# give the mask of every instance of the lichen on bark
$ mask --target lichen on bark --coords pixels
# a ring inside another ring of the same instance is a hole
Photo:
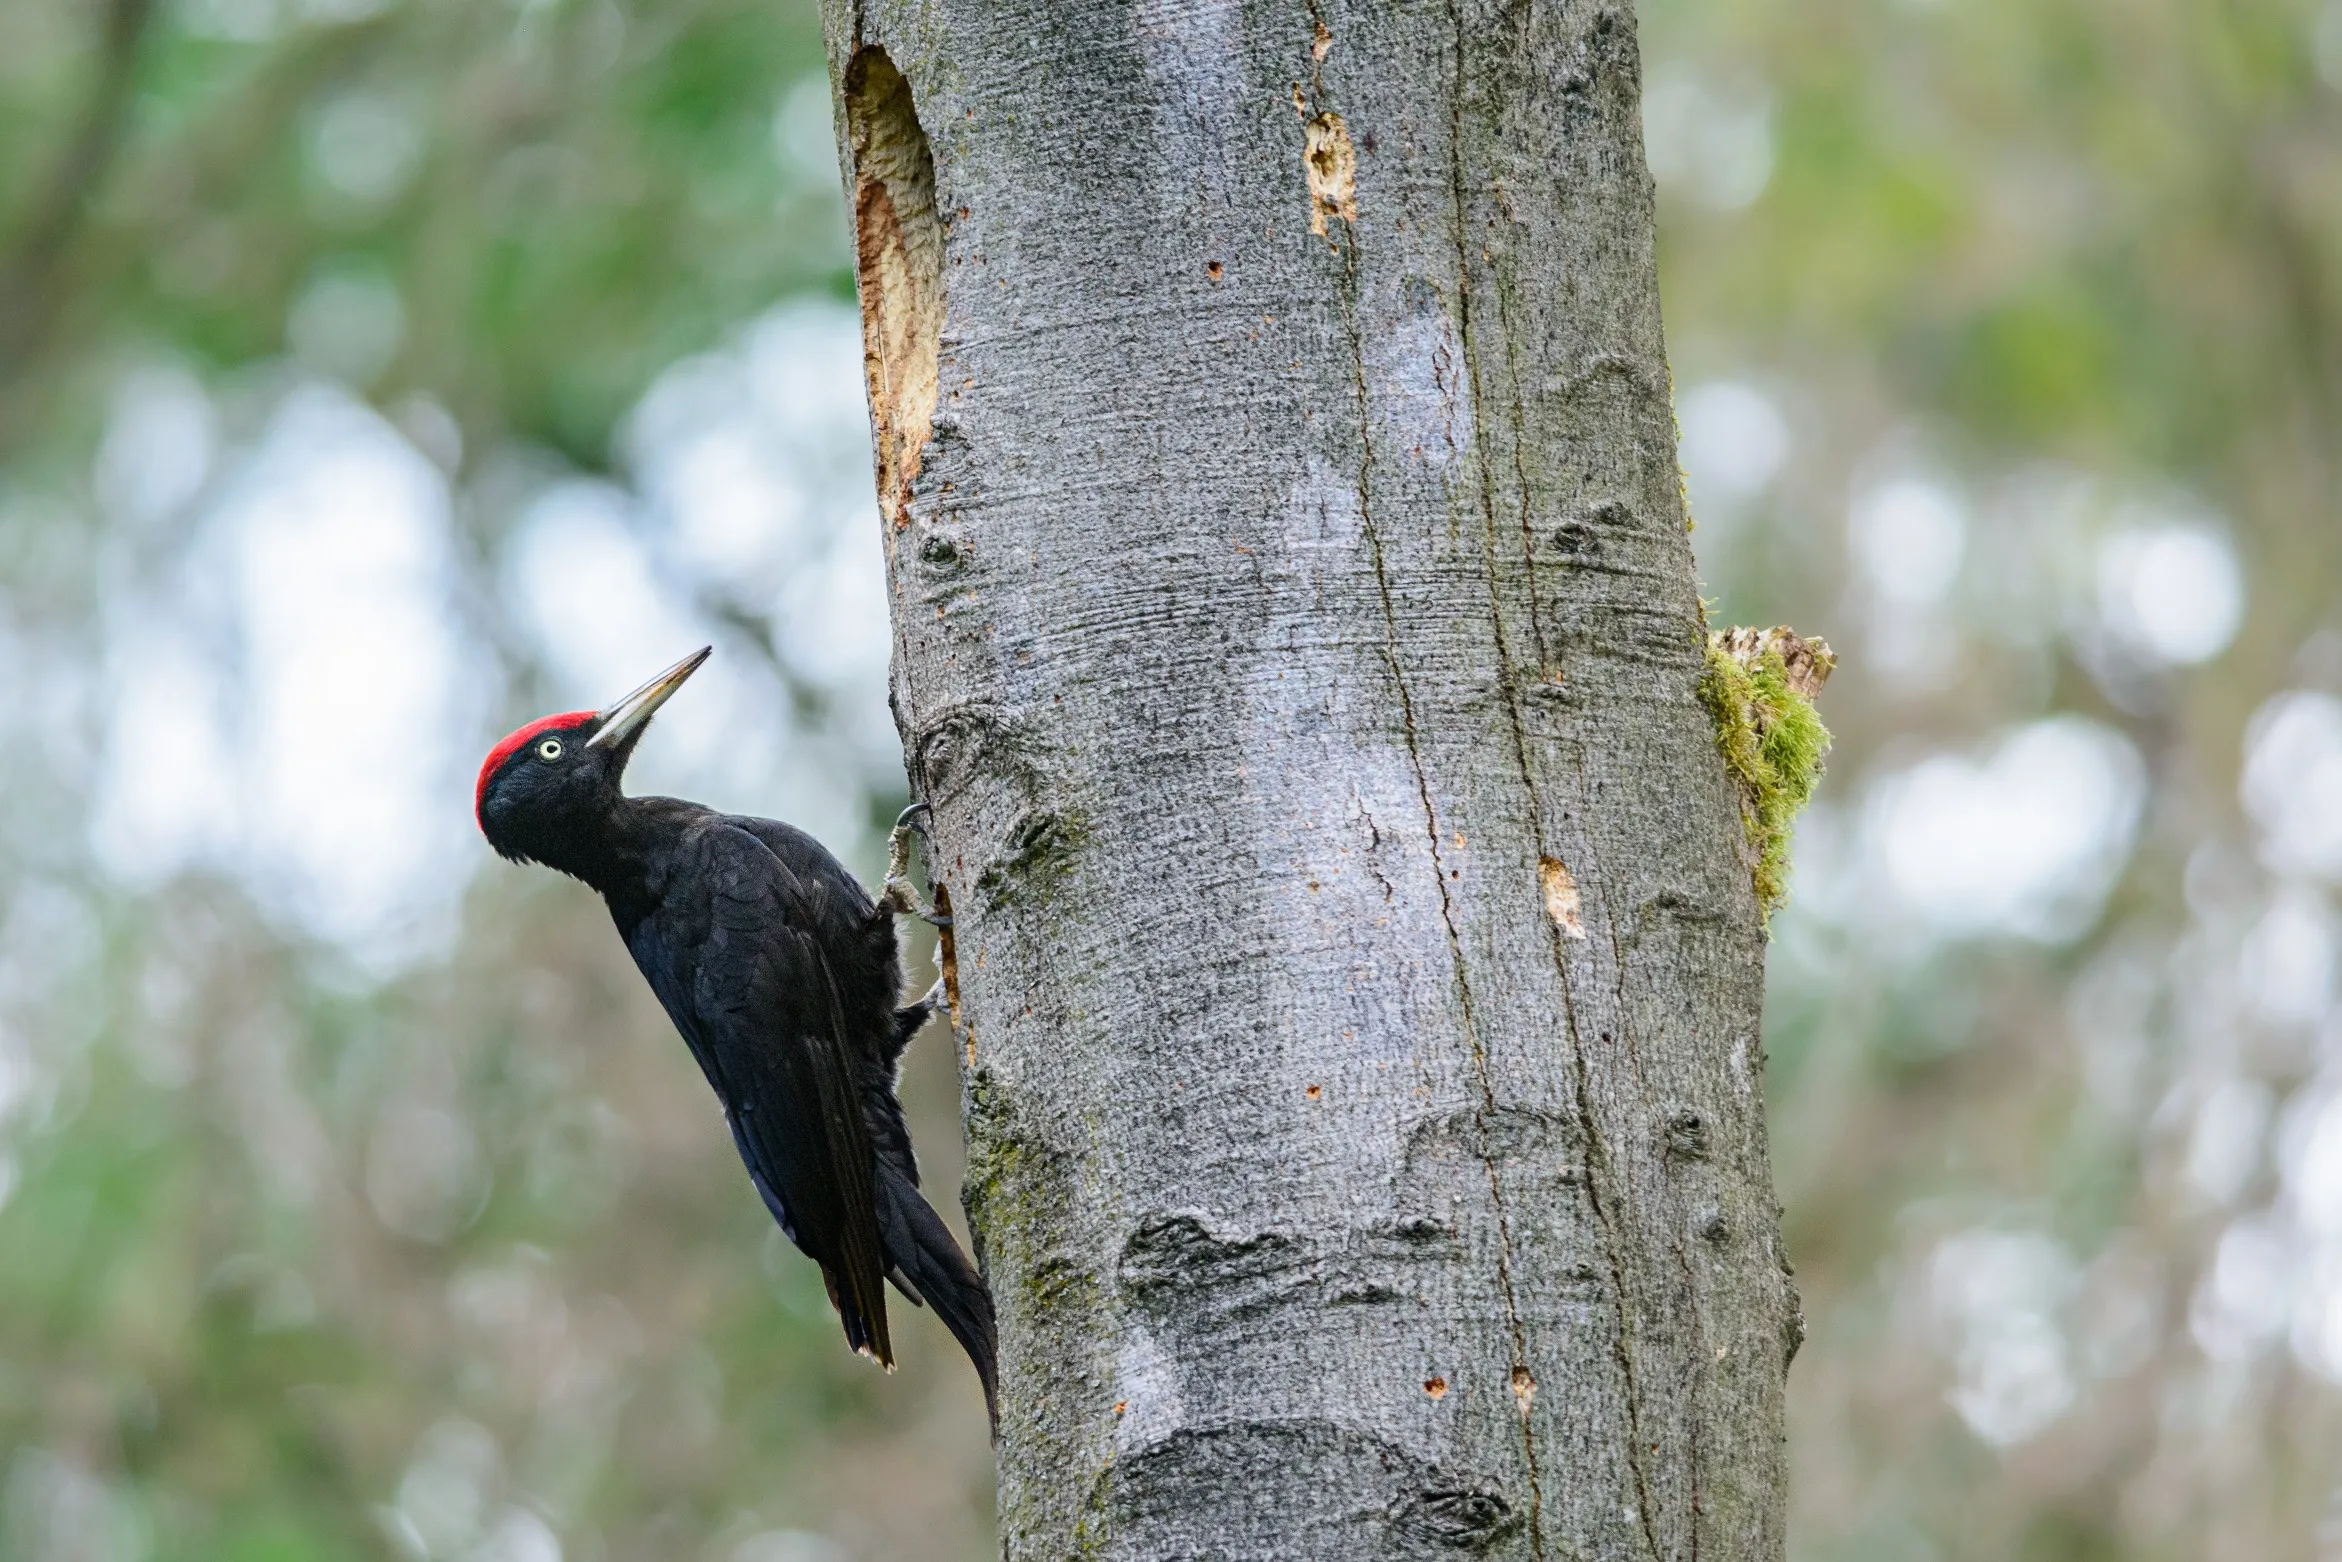
[[[1801,637],[1785,626],[1762,630],[1743,627],[1711,632],[1706,639],[1707,668],[1699,687],[1715,725],[1717,745],[1739,793],[1752,882],[1763,914],[1768,917],[1786,898],[1789,842],[1793,823],[1817,786],[1831,738],[1813,702],[1837,661],[1826,640]]]

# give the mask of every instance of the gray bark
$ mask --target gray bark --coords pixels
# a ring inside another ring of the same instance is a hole
[[[1231,0],[829,0],[827,20],[857,237],[895,636],[894,696],[914,787],[933,802],[971,1162],[965,1202],[1000,1305],[1004,1382],[998,1477],[1002,1555],[1017,1558],[1775,1558],[1782,1552],[1782,1386],[1797,1314],[1780,1255],[1760,1100],[1762,935],[1732,791],[1701,702],[1702,626],[1676,466],[1631,13],[1622,3],[1238,4]]]

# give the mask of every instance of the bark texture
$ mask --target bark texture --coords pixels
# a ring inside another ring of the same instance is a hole
[[[1230,0],[829,0],[828,26],[856,229],[896,645],[894,696],[914,786],[934,804],[971,1156],[966,1202],[999,1302],[1003,1356],[999,1521],[1008,1558],[1760,1558],[1782,1552],[1782,1377],[1799,1325],[1779,1248],[1760,1097],[1762,935],[1735,798],[1700,699],[1704,639],[1679,485],[1656,289],[1632,12],[1620,3],[1240,4]]]

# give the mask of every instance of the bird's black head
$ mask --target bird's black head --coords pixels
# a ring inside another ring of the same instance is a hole
[[[534,860],[574,874],[593,860],[622,804],[621,782],[628,759],[654,713],[712,653],[705,646],[605,710],[562,713],[542,718],[509,734],[490,752],[479,774],[475,802],[476,818],[491,847],[510,860]]]

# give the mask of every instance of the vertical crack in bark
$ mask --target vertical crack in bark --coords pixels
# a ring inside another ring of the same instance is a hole
[[[1698,1304],[1699,1291],[1687,1244],[1683,1239],[1683,1221],[1675,1221],[1674,1249],[1687,1297],[1692,1298],[1691,1323],[1693,1375],[1688,1389],[1691,1403],[1688,1409],[1690,1452],[1688,1481],[1691,1516],[1689,1562],[1699,1562],[1703,1505],[1700,1470],[1705,1456],[1704,1419],[1701,1413],[1701,1387],[1712,1367],[1707,1354],[1702,1316]]]
[[[1543,630],[1535,555],[1530,487],[1523,453],[1526,443],[1527,419],[1518,362],[1517,336],[1502,286],[1492,288],[1504,357],[1512,414],[1511,462],[1518,491],[1518,518],[1531,631],[1537,646],[1540,676],[1558,676]],[[1467,264],[1462,214],[1461,147],[1457,147],[1458,263]],[[1486,426],[1480,402],[1480,378],[1477,362],[1466,352],[1473,369],[1476,426]],[[1492,533],[1495,525],[1493,484],[1484,479],[1483,487]]]
[[[1487,1179],[1498,1229],[1497,1274],[1512,1342],[1512,1372],[1515,1383],[1528,1373],[1525,1331],[1512,1278],[1514,1253],[1509,1214],[1489,1136],[1488,1118],[1496,1109],[1494,1090],[1440,845],[1439,821],[1421,755],[1412,694],[1401,662],[1399,633],[1383,547],[1373,520],[1370,492],[1373,463],[1372,411],[1359,318],[1359,244],[1354,230],[1344,260],[1344,299],[1358,401],[1360,456],[1358,488],[1361,528],[1367,542],[1385,623],[1387,659],[1399,701],[1409,761],[1422,806],[1445,934],[1481,1100],[1474,1117],[1478,1156]],[[1543,1562],[1542,1487],[1532,1420],[1524,1407],[1520,1423],[1530,1502],[1528,1533],[1533,1556]]]
[[[1702,1510],[1701,1467],[1705,1455],[1699,1401],[1711,1368],[1705,1345],[1705,1327],[1682,1221],[1672,1222],[1669,1239],[1673,1253],[1684,1275],[1690,1303],[1691,1361],[1695,1369],[1688,1385],[1690,1437],[1689,1483],[1692,1516],[1690,1562],[1697,1562],[1700,1540],[1699,1516]],[[1637,1082],[1647,1088],[1625,992],[1625,961],[1615,921],[1605,915],[1603,922],[1606,940],[1610,948],[1613,977],[1612,998],[1618,1012],[1619,1040],[1635,1070]],[[1644,1445],[1635,1407],[1630,1407],[1630,1424],[1634,1430],[1638,1483],[1643,1479],[1639,1454]],[[1621,1295],[1621,1357],[1633,1382],[1631,1355],[1627,1347],[1625,1302]],[[1659,1552],[1658,1540],[1647,1515],[1644,1526],[1655,1556]],[[1581,793],[1586,785],[1581,751],[1575,762]],[[1595,857],[1595,872],[1600,872],[1600,858]]]
[[[1585,1174],[1588,1203],[1603,1228],[1618,1327],[1615,1349],[1624,1385],[1629,1435],[1628,1459],[1637,1497],[1637,1516],[1651,1557],[1663,1556],[1651,1511],[1650,1484],[1643,1457],[1639,1385],[1631,1347],[1631,1328],[1623,1264],[1618,1251],[1618,1232],[1601,1197],[1597,1168],[1607,1171],[1607,1160],[1590,1107],[1590,1081],[1582,1045],[1573,1045],[1572,1060],[1579,1103],[1580,1125],[1588,1148]],[[1577,1038],[1573,1017],[1571,1030],[1574,1043]]]
[[[1527,749],[1526,733],[1515,684],[1516,676],[1503,614],[1494,553],[1494,518],[1483,446],[1474,453],[1488,523],[1483,561],[1491,614],[1493,647],[1518,771],[1528,799],[1533,838],[1540,861],[1546,860],[1541,803]],[[1532,1542],[1542,1555],[1537,1520],[1541,1506],[1533,1431],[1525,1402],[1522,1408],[1522,1436],[1532,1482]],[[1459,291],[1459,335],[1474,384],[1475,430],[1486,430],[1478,408],[1478,373],[1472,365],[1467,277],[1461,277]],[[1495,1108],[1486,1060],[1466,990],[1467,1025],[1471,1026],[1473,1051],[1487,1112]],[[1528,1374],[1526,1337],[1511,1301],[1509,1274],[1505,1283],[1514,1339],[1513,1373],[1516,1380]],[[1443,874],[1439,877],[1444,917],[1457,966],[1459,986],[1464,985],[1462,957]],[[1503,1231],[1504,1211],[1493,1157],[1487,1153],[1484,1138],[1483,1152]],[[1436,861],[1438,834],[1436,819],[1428,819]],[[1504,1230],[1506,1257],[1509,1261],[1510,1230]],[[1565,994],[1568,974],[1562,972]]]
[[[934,162],[908,84],[882,49],[867,45],[855,53],[845,75],[844,97],[853,184],[854,243],[863,323],[865,372],[874,427],[877,488],[892,557],[895,533],[906,529],[912,481],[918,473],[938,402],[944,232],[936,202]]]
[[[1593,1171],[1598,1158],[1607,1172],[1607,1154],[1593,1119],[1582,1037],[1576,1028],[1573,1007],[1571,1029],[1578,1082],[1581,1119],[1588,1147],[1588,1192],[1605,1232],[1618,1320],[1617,1354],[1628,1392],[1629,1458],[1638,1496],[1638,1507],[1646,1542],[1653,1557],[1663,1556],[1651,1510],[1649,1476],[1645,1466],[1639,1385],[1634,1363],[1632,1319],[1617,1231],[1600,1203]],[[1615,922],[1606,903],[1601,920],[1610,951],[1613,975],[1612,998],[1618,1012],[1619,1042],[1635,1066],[1638,1084],[1644,1083],[1632,1039],[1624,987],[1624,960]],[[1588,791],[1581,748],[1571,745],[1579,796]],[[1589,836],[1587,847],[1595,882],[1602,882],[1602,864]],[[1567,958],[1556,934],[1550,941],[1558,964]]]
[[[1471,318],[1472,274],[1469,255],[1464,138],[1464,108],[1469,33],[1459,6],[1449,5],[1455,36],[1456,72],[1451,99],[1451,178],[1458,274],[1458,333],[1471,382],[1476,442],[1475,461],[1484,525],[1484,565],[1506,714],[1529,811],[1533,840],[1542,862],[1549,856],[1541,797],[1535,778],[1504,619],[1497,563],[1496,497],[1488,460],[1485,382]],[[1617,1352],[1626,1400],[1629,1471],[1635,1485],[1637,1519],[1652,1557],[1661,1556],[1644,1453],[1639,1385],[1633,1362],[1631,1319],[1619,1233],[1603,1201],[1599,1173],[1608,1171],[1604,1142],[1591,1108],[1590,1084],[1561,921],[1548,917],[1548,942],[1562,990],[1566,1031],[1570,1035],[1577,1110],[1586,1151],[1585,1182],[1589,1204],[1602,1228],[1618,1325]],[[1528,483],[1519,452],[1525,425],[1510,332],[1499,289],[1499,322],[1513,394],[1513,463],[1520,490],[1520,526],[1540,675],[1551,665],[1537,611]],[[1615,932],[1605,905],[1603,917],[1615,967],[1621,974]],[[1624,999],[1619,993],[1621,1029],[1625,1018]]]

